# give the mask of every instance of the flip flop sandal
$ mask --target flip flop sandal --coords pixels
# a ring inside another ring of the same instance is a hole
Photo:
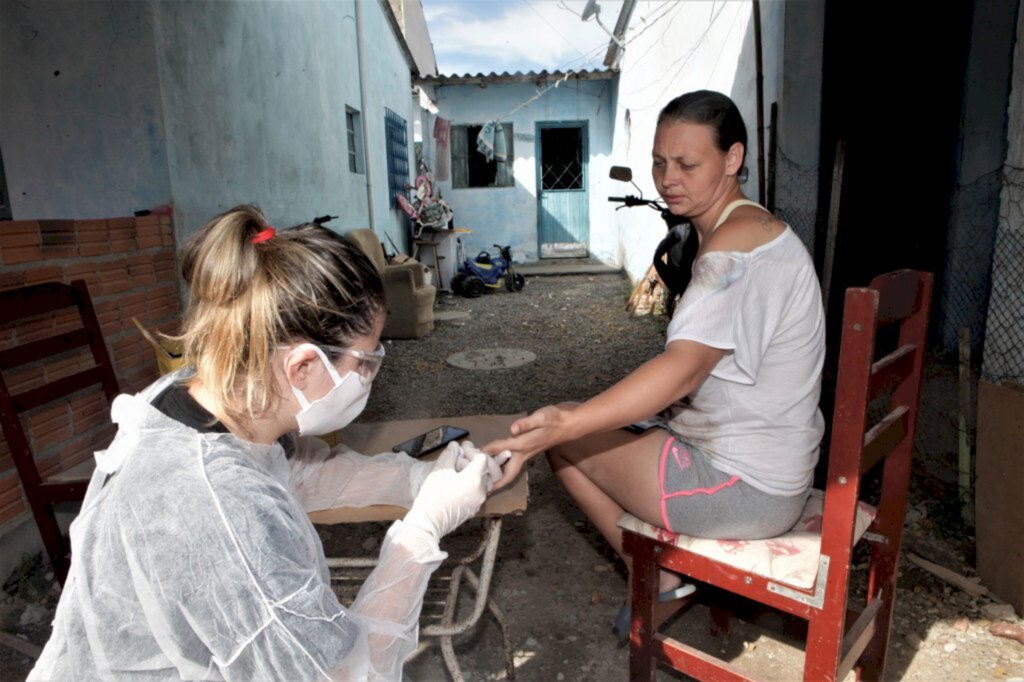
[[[613,625],[613,633],[622,641],[627,641],[630,633],[631,617],[631,612],[628,600],[620,608]],[[683,583],[677,588],[663,592],[658,597],[658,601],[663,603],[676,600],[691,595],[696,591],[696,587],[692,584],[688,583]]]

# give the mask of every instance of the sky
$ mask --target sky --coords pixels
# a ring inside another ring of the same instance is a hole
[[[579,69],[602,69],[609,36],[593,18],[585,22],[581,19],[586,0],[421,0],[441,75],[458,75],[479,73]],[[598,18],[609,31],[613,30],[622,4],[621,0],[600,0]]]

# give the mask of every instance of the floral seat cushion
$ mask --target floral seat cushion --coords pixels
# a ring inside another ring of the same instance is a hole
[[[720,540],[699,538],[673,533],[643,521],[627,513],[619,519],[618,525],[622,528],[680,548],[730,566],[800,589],[811,589],[814,585],[817,574],[820,551],[824,495],[822,491],[812,489],[799,520],[789,532],[777,537],[760,540]],[[858,542],[874,519],[877,510],[865,503],[859,501],[856,518],[854,543]]]

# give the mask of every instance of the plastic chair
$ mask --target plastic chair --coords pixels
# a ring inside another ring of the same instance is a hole
[[[655,631],[652,627],[652,608],[662,567],[808,620],[804,680],[839,680],[856,667],[858,678],[880,679],[883,674],[893,607],[915,429],[932,286],[932,274],[905,270],[875,277],[868,288],[850,288],[846,292],[827,489],[811,495],[803,518],[789,534],[766,540],[731,543],[672,534],[627,515],[620,519],[626,551],[633,556],[630,680],[653,680],[657,660],[696,679],[745,680],[753,678],[737,667]],[[852,548],[862,538],[871,543],[866,607],[847,612]],[[858,500],[862,476],[882,462],[881,497],[877,512]],[[889,326],[899,335],[894,350],[875,360],[877,336],[890,337]],[[880,403],[887,403],[887,414],[871,424],[869,411]],[[728,620],[712,610],[716,625],[728,632]]]
[[[110,403],[119,394],[119,387],[84,280],[75,280],[70,284],[46,283],[0,292],[0,325],[7,327],[39,316],[52,315],[58,325],[50,328],[56,334],[40,340],[34,340],[0,351],[0,421],[29,505],[57,577],[63,583],[70,561],[70,544],[59,527],[54,510],[55,504],[83,499],[94,464],[91,458],[67,470],[44,474],[39,469],[21,415],[44,405],[67,398],[78,391],[99,386]],[[19,388],[12,394],[9,384],[11,369],[25,367],[33,379],[31,388]],[[67,374],[67,359],[71,353],[87,350],[91,351],[93,366],[77,364],[75,373]],[[78,316],[70,330],[65,330],[65,318],[53,315],[65,309],[74,309]]]

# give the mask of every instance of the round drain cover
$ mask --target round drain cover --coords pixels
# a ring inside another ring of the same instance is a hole
[[[536,355],[532,352],[520,349],[502,348],[493,348],[459,352],[447,357],[448,364],[460,368],[472,370],[487,370],[512,368],[528,364],[536,359]]]

